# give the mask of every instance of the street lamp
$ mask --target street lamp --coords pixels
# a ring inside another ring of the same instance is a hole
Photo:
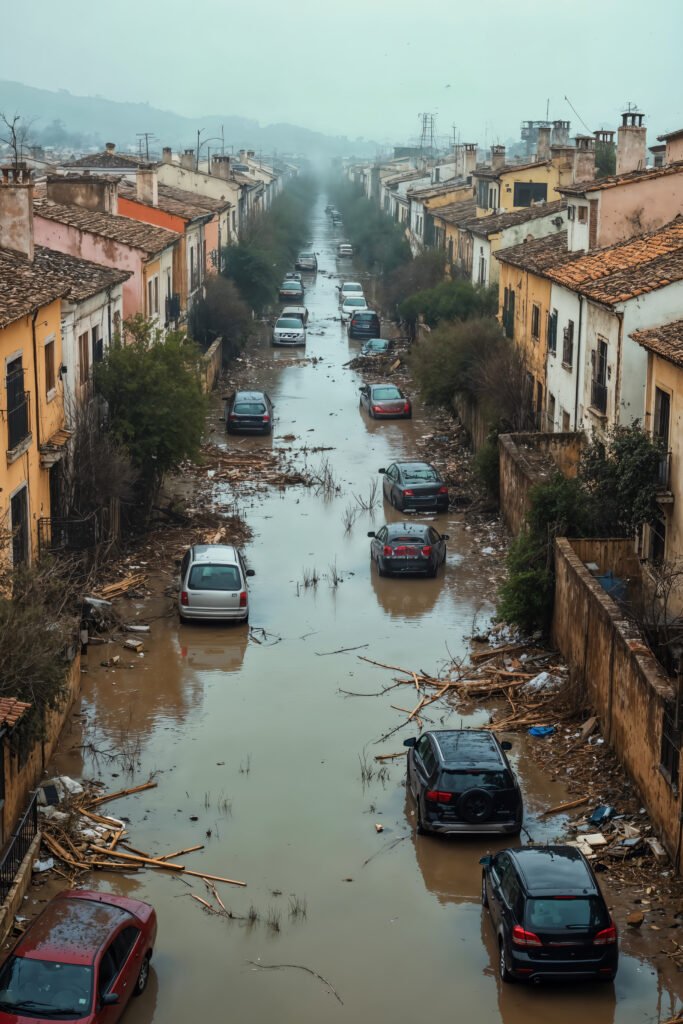
[[[203,146],[212,141],[222,141],[222,137],[210,137],[200,142],[200,137],[203,132],[210,129],[203,129],[197,130],[197,148],[195,164],[195,168],[198,172],[199,168],[200,156],[200,151]]]

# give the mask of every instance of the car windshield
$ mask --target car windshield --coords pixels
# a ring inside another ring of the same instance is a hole
[[[239,570],[236,565],[208,564],[196,564],[191,569],[187,587],[192,590],[209,591],[236,591],[241,589],[241,580]]]
[[[300,258],[305,259],[311,259],[313,258],[315,254],[310,252],[300,253]]]
[[[240,415],[261,415],[266,411],[263,403],[259,402],[237,402],[234,406],[233,412]]]
[[[526,928],[536,931],[551,931],[561,929],[577,929],[593,930],[608,927],[610,923],[609,916],[602,900],[597,897],[573,897],[555,896],[557,897],[533,898],[529,899],[526,904],[525,919]]]
[[[346,294],[362,292],[362,285],[359,283],[345,283],[342,287],[342,292]]]
[[[402,397],[401,392],[394,386],[384,386],[380,387],[376,387],[372,389],[372,396],[374,400],[388,400],[401,399]]]
[[[345,301],[345,305],[352,307],[359,307],[365,305],[365,299],[362,297],[347,297]]]
[[[505,770],[490,770],[469,769],[455,771],[447,770],[443,772],[438,787],[452,793],[461,793],[474,788],[494,789],[498,790],[511,788],[512,784],[509,773]]]
[[[410,483],[439,481],[439,477],[435,470],[428,466],[418,467],[408,467],[403,470],[403,477],[405,481]]]
[[[384,351],[387,347],[387,343],[383,341],[374,340],[369,342],[364,346],[367,350],[372,351]]]
[[[297,291],[297,292],[301,291],[301,286],[299,282],[290,280],[285,280],[282,284],[282,290],[288,290]]]
[[[20,957],[10,957],[0,972],[0,1011],[26,1017],[65,1019],[75,1019],[88,1016],[92,1002],[93,967],[85,965],[78,965]]]
[[[301,329],[301,320],[297,318],[280,318],[276,323],[276,328],[291,329]]]

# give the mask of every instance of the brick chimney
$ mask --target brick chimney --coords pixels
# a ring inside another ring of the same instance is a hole
[[[75,205],[89,210],[114,214],[118,214],[118,183],[121,177],[85,174],[47,175],[47,199],[65,205]]]
[[[211,159],[211,167],[210,171],[211,175],[227,180],[230,178],[230,165],[231,159],[229,155],[222,155],[213,155]]]
[[[476,167],[477,159],[477,155],[478,143],[464,143],[464,168],[462,176],[467,178],[471,176]]]
[[[622,174],[644,169],[646,165],[647,148],[646,143],[646,128],[643,122],[644,114],[633,111],[622,112],[622,123],[617,132],[618,139],[617,143],[616,174]]]
[[[498,171],[505,165],[506,151],[506,147],[503,145],[495,145],[491,147],[491,169],[494,171]]]
[[[551,145],[567,146],[569,143],[569,139],[570,121],[556,120],[552,124],[552,134]]]
[[[142,203],[156,207],[158,206],[158,173],[156,167],[150,167],[148,168],[138,168],[136,172],[136,199]]]
[[[183,168],[189,170],[195,170],[195,153],[194,149],[185,149],[180,158],[180,163]]]
[[[34,256],[33,213],[33,184],[30,171],[25,167],[0,167],[0,248],[20,253],[32,261]]]
[[[108,143],[105,143],[105,149],[106,153],[111,154],[115,152],[116,147],[115,143],[110,142],[106,142]]]
[[[163,147],[162,154],[162,163],[167,164],[172,164],[172,147]]]
[[[574,164],[573,181],[593,180],[595,177],[595,140],[593,136],[585,135],[577,135],[575,139]]]
[[[546,126],[539,126],[537,133],[537,139],[536,158],[537,162],[544,162],[550,159],[551,128]]]

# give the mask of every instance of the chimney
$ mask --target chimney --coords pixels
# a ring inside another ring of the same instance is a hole
[[[569,144],[569,137],[570,121],[556,120],[552,124],[552,132],[551,145],[566,146]]]
[[[666,147],[665,143],[649,147],[649,151],[652,155],[653,167],[658,168],[665,166]]]
[[[503,145],[495,145],[491,147],[491,170],[498,172],[505,164],[506,147]]]
[[[24,167],[1,167],[0,172],[0,248],[19,253],[32,261],[34,254],[33,218],[33,184],[30,172]]]
[[[187,170],[195,170],[195,153],[194,149],[185,149],[180,158],[181,167]]]
[[[455,144],[454,149],[454,158],[455,168],[454,175],[456,179],[461,178],[465,176],[465,155],[464,144]]]
[[[162,162],[165,164],[172,164],[172,147],[163,147],[162,154]]]
[[[551,128],[547,126],[539,126],[537,133],[536,162],[544,162],[550,159]]]
[[[463,177],[469,178],[476,167],[477,159],[477,153],[478,143],[464,143],[464,166]]]
[[[139,202],[156,207],[158,206],[158,173],[155,167],[138,168],[136,172],[136,197]]]
[[[113,154],[115,151],[116,147],[115,143],[109,142],[108,141],[105,145],[105,151],[109,154]]]
[[[255,156],[255,151],[253,150],[247,150],[247,157],[250,158],[254,158]]]
[[[221,154],[212,156],[211,161],[211,175],[219,177],[226,180],[230,179],[230,161],[231,159],[229,155],[219,155]]]
[[[113,214],[118,213],[118,184],[120,177],[100,175],[92,175],[86,173],[65,175],[51,174],[47,176],[47,199],[64,205],[75,205],[89,210]]]
[[[575,182],[595,179],[595,140],[593,136],[583,135],[576,135],[575,141],[573,179]]]
[[[646,128],[643,122],[644,114],[633,111],[622,112],[622,123],[618,130],[616,169],[616,174],[622,174],[644,169],[646,165]]]

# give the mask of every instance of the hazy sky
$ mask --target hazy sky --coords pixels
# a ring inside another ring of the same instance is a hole
[[[683,126],[683,77],[679,55],[683,29],[683,0],[574,0],[559,4],[546,0],[336,0],[116,0],[112,4],[97,0],[2,0],[0,18],[0,77],[31,85],[112,99],[144,102],[190,116],[216,113],[247,116],[264,123],[287,121],[325,132],[394,142],[416,136],[420,112],[435,113],[438,135],[450,134],[454,123],[463,140],[485,144],[517,136],[521,119],[545,117],[548,99],[550,117],[572,120],[572,131],[586,131],[563,97],[567,95],[589,129],[616,126],[622,109],[629,100],[646,112],[650,144],[656,134]]]

